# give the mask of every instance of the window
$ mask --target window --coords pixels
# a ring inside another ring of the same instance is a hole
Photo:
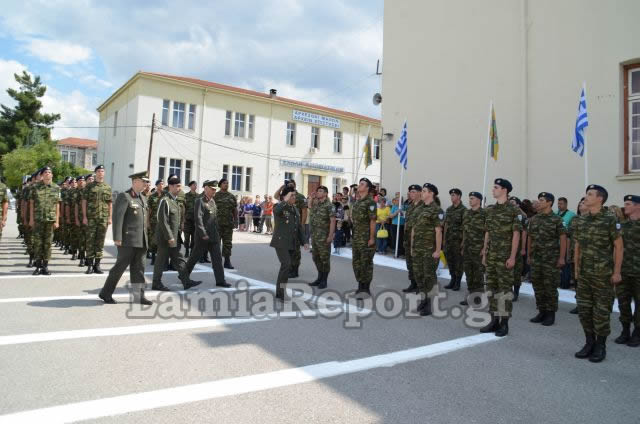
[[[118,116],[118,112],[117,110],[114,114],[113,134],[113,136],[116,136],[117,134]]]
[[[190,130],[194,130],[195,126],[195,122],[196,106],[195,104],[190,104],[189,106],[188,125],[188,129]]]
[[[169,166],[169,175],[177,175],[180,179],[181,175],[182,161],[181,159],[170,159]]]
[[[161,124],[167,126],[168,124],[169,114],[170,100],[165,99],[164,101],[163,99],[162,113],[162,117]]]
[[[174,100],[173,107],[173,119],[172,126],[175,128],[184,128],[185,112],[185,103],[175,102]]]
[[[254,139],[255,135],[255,115],[249,115],[248,126],[248,138],[250,139]]]
[[[379,160],[381,156],[381,139],[374,139],[373,142],[373,159]]]
[[[226,111],[225,128],[225,135],[230,136],[231,134],[232,114],[232,112],[230,111]]]
[[[341,193],[341,178],[337,178],[335,176],[332,180],[333,182],[333,192],[334,194],[339,193]]]
[[[342,147],[342,135],[341,131],[334,131],[334,144],[333,149],[334,153],[341,153]]]
[[[69,162],[74,165],[76,164],[76,152],[70,152],[69,155]]]
[[[311,130],[311,148],[314,148],[319,149],[319,139],[320,129],[317,127],[312,127]]]
[[[67,151],[62,151],[62,160],[65,162],[69,162],[69,156]]]
[[[294,123],[288,122],[287,124],[287,128],[286,145],[291,146],[295,146],[295,140],[296,124]]]
[[[186,160],[185,163],[185,168],[184,183],[187,184],[191,181],[192,163],[192,161],[190,160]]]
[[[93,153],[92,156],[92,162],[91,166],[97,166],[97,153]]]
[[[223,179],[227,179],[228,181],[229,175],[229,165],[223,165],[223,169],[222,176]]]
[[[242,190],[241,186],[242,182],[242,175],[243,167],[239,166],[233,166],[232,169],[231,190],[240,191]]]
[[[625,144],[625,173],[634,172],[640,172],[640,64],[636,64],[625,67],[624,80],[624,94]]]
[[[288,180],[294,180],[295,176],[296,175],[292,172],[285,172],[285,179]]]
[[[245,191],[249,191],[250,193],[251,189],[252,185],[251,186],[252,170],[251,166],[246,168],[245,179]]]
[[[235,115],[235,119],[234,136],[237,137],[245,137],[245,114],[236,112]]]
[[[165,173],[166,162],[166,158],[161,157],[159,158],[158,175],[158,179],[164,179]]]

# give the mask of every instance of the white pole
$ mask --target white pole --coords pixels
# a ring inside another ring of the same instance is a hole
[[[401,219],[403,212],[403,183],[404,167],[402,163],[401,164],[400,189],[399,191],[400,193],[398,215],[398,221],[396,235],[396,240],[395,253],[394,257],[396,258],[398,257],[399,239],[399,234],[401,223]]]
[[[584,152],[584,165],[585,183],[585,187],[589,186],[588,171],[588,149],[586,133],[586,128],[583,132]],[[585,104],[586,102],[586,82],[583,82],[583,88],[585,96]],[[587,112],[588,114],[588,109]]]
[[[491,131],[492,117],[493,103],[494,102],[490,101],[489,114],[489,123],[487,135],[487,144],[485,158],[484,174],[483,181],[483,185],[482,192],[484,204],[486,205],[486,193],[487,179],[488,163],[490,148],[490,139]]]

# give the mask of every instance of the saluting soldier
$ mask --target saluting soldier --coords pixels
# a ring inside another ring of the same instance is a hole
[[[193,224],[195,231],[193,238],[194,246],[186,265],[189,276],[199,259],[207,252],[209,253],[217,287],[231,287],[230,283],[226,283],[220,247],[220,237],[218,232],[217,217],[217,207],[214,198],[219,183],[216,180],[203,182],[203,194],[194,196],[196,201],[192,207],[193,220]]]
[[[284,286],[287,282],[289,277],[295,250],[299,245],[304,245],[305,249],[308,249],[308,243],[306,239],[299,212],[295,205],[296,199],[294,187],[286,186],[278,193],[281,197],[281,201],[274,206],[275,227],[270,246],[275,248],[280,265],[276,287],[276,298],[284,301],[285,290]]]
[[[464,213],[467,209],[461,201],[462,191],[457,188],[452,188],[449,192],[451,199],[452,205],[446,209],[444,228],[444,244],[445,255],[450,274],[450,283],[444,288],[456,291],[460,290],[460,286],[463,273],[463,259],[461,246],[463,235],[463,217]]]
[[[34,247],[36,263],[36,268],[32,275],[50,275],[48,268],[48,263],[51,256],[51,247],[54,229],[58,228],[60,215],[60,188],[52,182],[52,171],[50,167],[46,166],[41,170],[42,181],[35,188],[30,199],[30,227],[34,228]]]
[[[229,269],[234,269],[230,261],[232,250],[232,246],[233,230],[238,220],[237,201],[235,196],[228,191],[229,185],[227,178],[224,178],[219,181],[219,186],[220,190],[216,192],[214,199],[217,207],[217,216],[218,232],[222,241],[222,254],[224,258],[224,268]]]
[[[614,340],[618,344],[626,344],[631,347],[640,347],[640,226],[640,195],[625,195],[624,200],[624,212],[627,219],[621,223],[624,248],[622,267],[622,280],[616,288],[620,314],[620,319],[623,329],[619,337]],[[631,302],[634,302],[634,314],[631,313]],[[633,335],[630,329],[632,322],[634,326]]]
[[[108,304],[113,304],[117,303],[112,296],[119,281],[126,268],[130,267],[130,275],[133,301],[145,305],[149,305],[153,303],[145,298],[144,291],[145,281],[144,276],[145,256],[148,245],[147,227],[148,213],[148,207],[146,198],[140,194],[144,187],[145,183],[143,179],[146,175],[146,171],[129,175],[132,180],[132,186],[129,190],[118,194],[115,204],[112,229],[114,243],[117,248],[117,257],[116,262],[110,270],[104,285],[98,297]]]
[[[6,224],[8,208],[9,198],[9,190],[5,184],[0,180],[0,239],[2,235],[2,230]]]
[[[190,252],[194,247],[195,240],[194,237],[195,230],[194,219],[194,210],[195,200],[199,195],[197,191],[197,181],[192,181],[188,184],[190,191],[185,194],[185,207],[184,230],[185,258],[190,256]]]
[[[309,285],[316,286],[320,289],[325,289],[327,286],[327,280],[330,270],[331,244],[334,236],[336,224],[336,214],[335,207],[328,198],[328,189],[324,186],[319,186],[311,196],[310,213],[310,230],[312,242],[312,258],[317,269],[318,273],[318,278]]]
[[[415,211],[415,217],[411,235],[414,274],[421,292],[424,296],[417,309],[421,316],[427,316],[431,314],[432,308],[430,295],[433,289],[437,284],[437,268],[440,257],[443,237],[444,213],[439,206],[437,187],[430,183],[424,183],[422,190],[421,198],[423,203],[421,207]]]
[[[489,291],[490,311],[492,318],[489,324],[479,330],[484,333],[495,332],[495,336],[502,337],[507,335],[509,330],[508,323],[512,310],[512,294],[514,268],[520,246],[520,235],[523,217],[520,210],[508,202],[508,195],[512,190],[512,184],[504,178],[497,178],[494,182],[492,193],[497,203],[488,207],[486,221],[483,263],[486,267],[487,277],[487,287]]]
[[[305,196],[298,192],[295,180],[291,179],[292,180],[285,180],[285,183],[278,189],[274,195],[275,199],[281,199],[282,194],[281,194],[285,187],[292,187],[295,191],[295,206],[299,213],[303,227],[306,222],[308,210],[308,205]],[[301,261],[301,245],[298,245],[295,250],[289,275],[289,278],[295,278],[299,277],[299,268]]]
[[[580,321],[584,331],[586,342],[582,349],[575,354],[575,358],[588,358],[592,362],[600,362],[606,358],[606,339],[610,332],[610,317],[614,300],[614,287],[622,280],[621,271],[624,247],[621,235],[621,225],[616,222],[616,217],[602,207],[608,198],[608,192],[604,187],[594,184],[587,186],[584,204],[589,209],[582,219],[574,250],[575,275],[578,282],[576,295]]]
[[[413,270],[413,256],[411,252],[411,233],[415,219],[415,212],[422,204],[421,194],[422,190],[421,186],[417,184],[409,185],[409,202],[410,202],[405,215],[405,227],[404,232],[405,236],[403,241],[406,265],[408,272],[408,277],[410,281],[410,285],[401,291],[408,293],[413,292],[418,293],[418,287]],[[402,205],[399,205],[401,210]]]
[[[529,222],[527,215],[522,209],[522,201],[517,197],[513,196],[509,198],[509,202],[519,210],[522,217],[522,228],[520,232],[520,250],[516,257],[516,261],[513,274],[513,297],[512,302],[517,302],[519,298],[519,293],[522,282],[522,276],[526,259],[526,249],[528,237],[527,231]]]
[[[528,262],[531,266],[531,281],[533,286],[538,313],[530,322],[540,323],[544,326],[552,326],[555,321],[555,314],[558,309],[558,287],[560,283],[562,269],[565,264],[565,254],[567,250],[567,232],[562,218],[558,215],[554,214],[552,208],[555,198],[553,194],[548,192],[541,192],[538,196],[538,213],[528,223]]]
[[[466,276],[468,295],[466,299],[460,302],[461,305],[468,306],[468,299],[472,298],[475,305],[481,304],[481,299],[479,295],[484,292],[484,268],[482,261],[486,223],[486,210],[482,208],[483,194],[473,191],[469,193],[469,209],[465,210],[463,217],[463,236],[462,245],[464,272]]]
[[[373,258],[375,254],[375,238],[376,234],[375,227],[377,217],[376,204],[371,195],[375,189],[373,183],[367,178],[361,178],[357,188],[358,200],[353,204],[352,211],[353,232],[352,241],[352,264],[355,277],[358,283],[358,288],[355,294],[356,297],[361,298],[367,295],[371,295],[370,287],[373,276]]]
[[[86,248],[87,266],[86,274],[96,273],[101,275],[103,272],[100,267],[100,263],[103,255],[104,242],[108,226],[111,225],[112,215],[112,191],[110,186],[104,182],[105,170],[103,165],[98,165],[95,169],[95,181],[87,185],[85,189],[86,198],[82,201],[83,217],[83,224],[87,226]]]

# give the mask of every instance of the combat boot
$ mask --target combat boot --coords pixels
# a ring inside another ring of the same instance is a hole
[[[639,347],[640,345],[640,328],[636,326],[628,343],[627,342],[627,346],[632,347]]]
[[[308,284],[311,286],[319,286],[322,278],[322,272],[318,271],[318,277],[312,282]]]
[[[454,285],[452,289],[454,291],[459,291],[461,287],[461,284],[462,274],[457,274],[456,277],[456,281],[455,279]]]
[[[572,314],[578,314],[578,308],[576,305],[576,307],[572,309],[569,313]]]
[[[548,311],[542,323],[543,326],[552,326],[555,322],[555,312],[551,311]]]
[[[592,352],[594,348],[595,338],[593,333],[585,333],[585,340],[586,338],[585,344],[581,350],[575,353],[574,357],[581,359],[585,359],[591,356]]]
[[[101,270],[100,265],[101,258],[95,258],[94,260],[93,269],[93,273],[98,274],[103,274],[105,273]]]
[[[27,268],[32,268],[34,266],[33,255],[29,255],[29,261],[27,265]]]
[[[519,295],[521,284],[514,284],[513,287],[513,295],[512,302],[517,302],[519,298]]]
[[[364,283],[358,283],[358,288],[354,296],[358,299],[363,299],[368,296],[371,296],[369,285]]]
[[[451,289],[455,286],[455,282],[457,277],[455,273],[454,272],[450,272],[450,283],[447,285],[443,287],[446,289]]]
[[[620,335],[613,341],[617,344],[625,344],[629,341],[631,337],[630,328],[630,323],[624,323],[622,324],[623,326],[622,331]]]
[[[224,264],[224,268],[229,269],[234,269],[230,261],[230,257],[229,256],[225,256]]]
[[[51,275],[51,273],[48,269],[48,261],[43,261],[42,264],[42,266],[40,270],[40,275]]]
[[[93,272],[93,259],[90,259],[90,258],[86,260],[87,271],[86,269],[85,274],[92,274]]]
[[[542,310],[540,310],[537,315],[529,320],[532,323],[539,323],[543,322],[546,316],[546,312]]]
[[[509,331],[508,323],[509,319],[508,317],[502,317],[498,328],[494,334],[498,337],[503,337],[507,335]]]
[[[431,299],[428,297],[426,297],[423,302],[425,303],[419,313],[420,316],[427,316],[431,315],[432,311]]]
[[[416,283],[415,279],[411,279],[413,280],[410,280],[410,285],[406,288],[402,290],[403,292],[408,293],[412,292],[417,293],[418,291],[417,283]]]
[[[606,357],[606,336],[597,336],[589,361],[594,363],[598,363],[603,361]]]
[[[318,289],[326,289],[327,287],[327,280],[329,273],[327,272],[322,272],[321,279],[321,280],[318,285]]]
[[[35,270],[33,271],[32,275],[39,275],[40,273],[40,261],[38,260],[36,260],[34,266],[35,266]]]
[[[154,251],[151,255],[151,263],[149,264],[153,265],[155,264],[156,254]]]
[[[484,327],[483,327],[479,330],[481,333],[485,333],[496,332],[498,329],[500,325],[500,321],[498,317],[497,316],[493,316],[490,322]]]

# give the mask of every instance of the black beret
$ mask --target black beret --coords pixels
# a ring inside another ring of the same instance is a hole
[[[31,176],[32,179],[37,178],[35,177],[39,175],[39,170],[35,172],[31,175]]]
[[[47,171],[52,171],[52,168],[48,166],[45,166],[41,168],[39,172],[41,174]]]
[[[430,183],[425,183],[422,188],[426,188],[430,191],[436,195],[438,195],[438,188],[434,185]]]
[[[227,178],[223,178],[219,180],[219,184],[221,185],[226,182],[228,182],[228,179]]]
[[[417,191],[421,191],[421,186],[417,184],[414,184],[409,186],[408,191],[412,191],[413,190]]]
[[[281,199],[283,200],[287,194],[291,193],[296,191],[295,188],[287,186],[281,192]]]
[[[517,197],[516,196],[512,196],[507,200],[511,201],[515,201],[519,206],[522,204],[521,200]]]
[[[30,176],[29,175],[26,181],[29,182],[32,180],[32,177]]]
[[[286,181],[288,181],[288,184],[294,184],[292,185],[297,186],[296,181],[294,179],[290,179]]]
[[[85,177],[85,179],[94,178],[95,178],[95,174],[91,173],[89,175],[88,173]]]
[[[156,186],[165,182],[161,179],[157,179],[159,180],[156,180],[155,184]]]
[[[360,182],[364,182],[362,181],[366,182],[369,188],[373,188],[374,186],[372,182],[367,178],[362,178],[358,181]]]
[[[73,177],[69,177],[69,183],[72,183],[76,181],[77,180]]]
[[[469,193],[469,197],[475,197],[480,200],[484,199],[483,198],[482,194],[478,192],[473,191]]]
[[[142,171],[129,175],[128,179],[129,178],[132,179],[143,179],[146,177],[147,173],[146,171]]]
[[[167,180],[168,185],[173,185],[182,183],[179,177],[175,175],[173,175],[169,177],[168,182]]]
[[[624,196],[624,201],[631,201],[631,202],[640,204],[640,196],[636,195],[628,195]]]
[[[453,188],[450,190],[449,191],[450,196],[452,194],[456,194],[461,196],[462,194],[461,190],[457,188]]]
[[[603,187],[599,185],[595,184],[590,184],[592,185],[587,186],[586,191],[587,192],[590,190],[595,190],[599,192],[602,196],[604,200],[603,199],[603,204],[607,201],[608,197],[608,193],[606,189]]]
[[[94,168],[94,172],[98,171],[99,169],[103,169],[104,171],[104,168],[105,170],[104,165],[98,165]]]
[[[321,189],[325,191],[327,193],[329,192],[327,187],[322,185],[321,185],[317,187],[316,192],[319,189]]]
[[[218,186],[218,181],[216,180],[207,180],[203,183],[203,187],[208,187],[217,188]]]
[[[555,201],[555,197],[552,193],[546,192],[540,192],[537,199],[544,198],[548,201],[553,202]]]
[[[503,178],[497,178],[496,180],[495,178],[494,184],[506,189],[509,194],[512,191],[513,187],[511,183],[507,180]]]
[[[78,176],[76,179],[76,181],[85,181],[85,177],[81,175],[82,176]]]
[[[197,187],[197,182],[194,180],[193,180],[189,182],[188,185],[189,186],[193,185],[194,183]]]

